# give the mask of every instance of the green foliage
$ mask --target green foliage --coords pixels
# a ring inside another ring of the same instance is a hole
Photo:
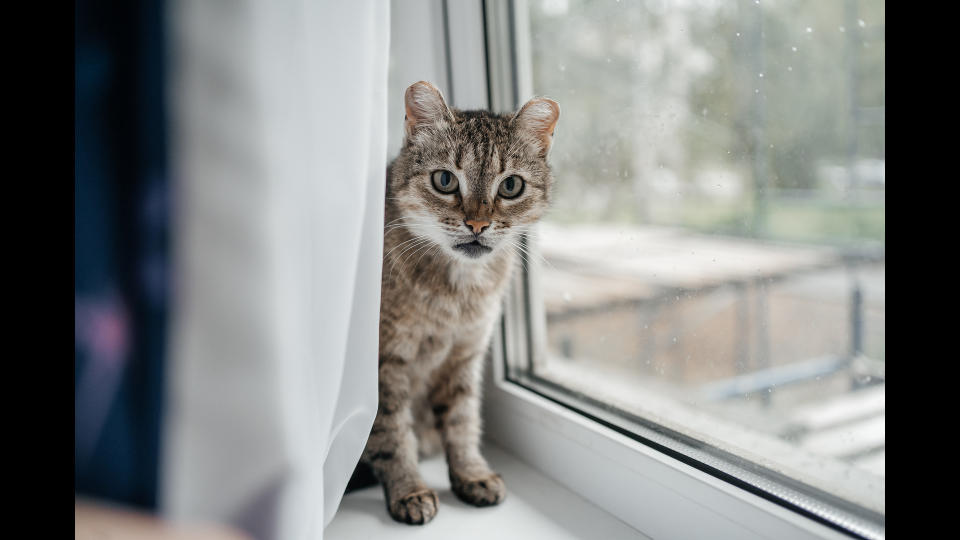
[[[867,240],[884,241],[883,162],[885,155],[884,1],[880,0],[812,1],[642,1],[530,0],[534,92],[556,98],[564,110],[552,157],[558,182],[552,219],[566,222],[603,220],[669,224],[725,233],[827,243]]]

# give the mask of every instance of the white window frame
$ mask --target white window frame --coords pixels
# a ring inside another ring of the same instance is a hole
[[[529,265],[526,276],[518,272],[504,305],[504,325],[497,325],[486,370],[483,419],[486,437],[523,461],[648,536],[655,538],[681,538],[741,539],[754,538],[799,539],[848,539],[859,535],[846,534],[743,489],[652,448],[505,379],[504,355],[526,355],[526,322],[519,321],[529,308],[530,328],[536,343],[545,331],[543,303],[536,297],[526,306],[524,279],[537,280],[537,264]],[[444,65],[430,70],[452,106],[462,109],[489,108],[499,113],[514,110],[517,95],[522,101],[532,96],[532,89],[526,0],[408,0],[394,3],[395,17],[404,11],[431,12],[432,23],[424,25],[422,19],[409,33],[432,30],[434,42],[445,44]]]

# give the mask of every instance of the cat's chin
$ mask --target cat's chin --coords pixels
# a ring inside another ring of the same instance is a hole
[[[484,256],[488,254],[492,251],[492,248],[486,246],[475,240],[468,243],[457,244],[453,246],[454,250],[459,253],[465,255],[470,258],[476,259]]]

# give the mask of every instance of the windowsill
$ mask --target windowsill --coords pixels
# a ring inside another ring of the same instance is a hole
[[[437,516],[426,526],[412,526],[396,522],[387,514],[382,489],[378,486],[363,489],[345,496],[335,517],[325,531],[325,537],[336,540],[383,538],[414,538],[421,540],[456,538],[460,539],[519,538],[586,539],[600,538],[619,539],[640,539],[649,538],[498,447],[488,443],[484,453],[493,468],[501,474],[507,484],[508,496],[498,507],[476,508],[460,502],[450,490],[445,461],[441,455],[421,462],[420,469],[427,484],[438,491],[440,506]]]
[[[766,467],[771,470],[850,501],[881,514],[885,511],[885,479],[881,461],[879,474],[810,447],[790,443],[761,430],[721,416],[716,404],[708,401],[695,405],[690,404],[657,383],[656,379],[637,377],[631,372],[600,368],[586,363],[553,359],[537,370],[541,376],[587,395],[597,395],[598,389],[602,389],[602,400],[640,417],[650,419],[679,433],[685,433],[713,447]],[[844,448],[852,447],[850,429],[851,423],[841,426],[839,437],[845,438],[838,444]],[[878,420],[882,442],[883,424],[882,410],[875,407],[870,414],[880,411],[880,416],[870,416],[868,422],[874,426]],[[883,387],[877,387],[872,393],[879,392],[881,408],[883,401]],[[837,445],[837,434],[825,441]],[[851,401],[853,394],[848,393],[838,397]],[[792,405],[793,412],[798,413],[811,408],[802,409]],[[742,407],[735,412],[743,417],[746,413]],[[822,429],[816,435],[832,433]]]

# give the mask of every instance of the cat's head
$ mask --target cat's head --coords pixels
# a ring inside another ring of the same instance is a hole
[[[392,170],[388,193],[391,206],[399,212],[399,221],[415,235],[427,238],[449,256],[465,262],[485,258],[498,251],[516,246],[517,235],[539,219],[547,209],[553,179],[546,159],[560,114],[559,104],[547,98],[532,98],[517,113],[497,114],[484,111],[461,111],[448,107],[438,89],[430,83],[421,81],[410,86],[405,93],[405,142]]]

